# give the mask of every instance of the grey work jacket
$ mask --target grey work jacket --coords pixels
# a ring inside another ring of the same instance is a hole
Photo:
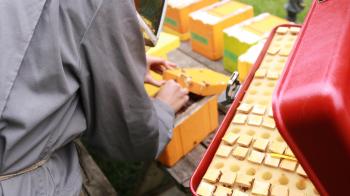
[[[78,195],[81,187],[81,178],[77,152],[72,140],[84,134],[84,140],[90,147],[114,160],[141,160],[154,159],[170,139],[173,125],[174,114],[170,107],[158,100],[151,100],[144,91],[143,83],[146,67],[144,45],[135,14],[133,3],[128,0],[0,0],[0,175],[12,173],[27,167],[49,155],[49,161],[42,167],[31,172],[0,182],[0,196],[60,195],[65,196]]]

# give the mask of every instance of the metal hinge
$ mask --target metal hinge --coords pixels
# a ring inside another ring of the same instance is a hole
[[[229,81],[228,82],[227,86],[226,91],[221,94],[220,95],[218,99],[218,104],[219,108],[222,112],[226,113],[232,103],[236,97],[240,89],[241,85],[238,79],[239,75],[239,74],[236,70],[231,76]]]

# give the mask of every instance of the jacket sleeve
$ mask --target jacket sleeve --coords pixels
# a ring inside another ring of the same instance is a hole
[[[143,39],[141,35],[137,19],[136,19],[134,7],[130,1],[121,1],[103,0],[81,42],[80,51],[81,71],[80,69],[81,95],[84,110],[87,121],[87,131],[84,137],[84,141],[94,150],[115,160],[147,160],[154,159],[162,146],[169,141],[171,134],[170,130],[173,128],[174,115],[168,106],[158,100],[152,101],[146,93],[143,85],[146,68],[146,63]]]

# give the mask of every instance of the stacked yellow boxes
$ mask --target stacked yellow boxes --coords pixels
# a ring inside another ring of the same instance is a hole
[[[245,53],[239,56],[238,61],[238,66],[237,66],[239,74],[239,81],[242,82],[247,78],[247,76],[258,57],[264,46],[264,44],[266,40],[262,40],[257,44],[248,49]]]
[[[167,54],[173,50],[174,50],[180,46],[180,41],[178,36],[177,36],[162,32],[160,35],[158,42],[156,46],[151,48],[146,48],[147,52],[146,51],[147,56],[161,57],[162,58],[167,59]],[[159,88],[152,85],[146,84],[145,83],[145,88],[147,92],[150,96],[153,96],[158,92]],[[162,76],[156,73],[151,71],[151,74],[155,80],[162,80]]]
[[[255,45],[258,41],[267,37],[272,29],[276,26],[282,24],[287,23],[287,21],[281,18],[272,15],[267,13],[264,13],[260,15],[236,25],[229,27],[224,30],[224,61],[223,59],[225,69],[232,72],[237,70],[237,61],[239,56],[248,50],[251,46]]]
[[[165,31],[176,35],[179,36],[182,41],[188,40],[190,38],[189,29],[189,14],[192,12],[212,4],[218,1],[219,0],[168,0],[167,12],[166,17],[164,23],[164,29]]]
[[[226,87],[229,77],[215,72],[208,69],[198,68],[187,68],[183,69],[179,69],[167,70],[163,75],[163,79],[167,80],[172,79],[178,82],[182,87],[186,87],[191,93],[190,98],[191,105],[184,111],[176,115],[175,123],[175,127],[173,130],[173,137],[171,141],[167,146],[159,158],[160,162],[167,166],[172,166],[186,154],[190,152],[195,147],[213,131],[218,127],[218,121],[217,94],[220,94]]]
[[[190,14],[190,22],[191,44],[194,51],[199,53],[203,55],[212,60],[216,60],[220,59],[223,55],[223,29],[224,29],[235,24],[237,24],[249,18],[253,17],[253,7],[245,4],[234,1],[228,0],[223,0],[212,5],[201,9],[197,11]]]

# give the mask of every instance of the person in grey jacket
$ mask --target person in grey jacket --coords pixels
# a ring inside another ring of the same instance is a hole
[[[288,2],[285,6],[286,12],[287,12],[287,16],[286,19],[291,22],[296,22],[297,18],[297,14],[301,12],[305,7],[304,0],[288,0]]]
[[[73,140],[82,136],[89,147],[114,160],[152,160],[160,153],[171,137],[175,112],[188,100],[187,91],[173,81],[165,82],[155,99],[150,99],[146,93],[143,85],[147,69],[147,64],[142,37],[132,1],[126,0],[12,0],[0,2],[0,172],[0,196],[61,196],[79,195],[82,184],[79,162],[76,149]],[[150,68],[154,64],[149,61]]]

